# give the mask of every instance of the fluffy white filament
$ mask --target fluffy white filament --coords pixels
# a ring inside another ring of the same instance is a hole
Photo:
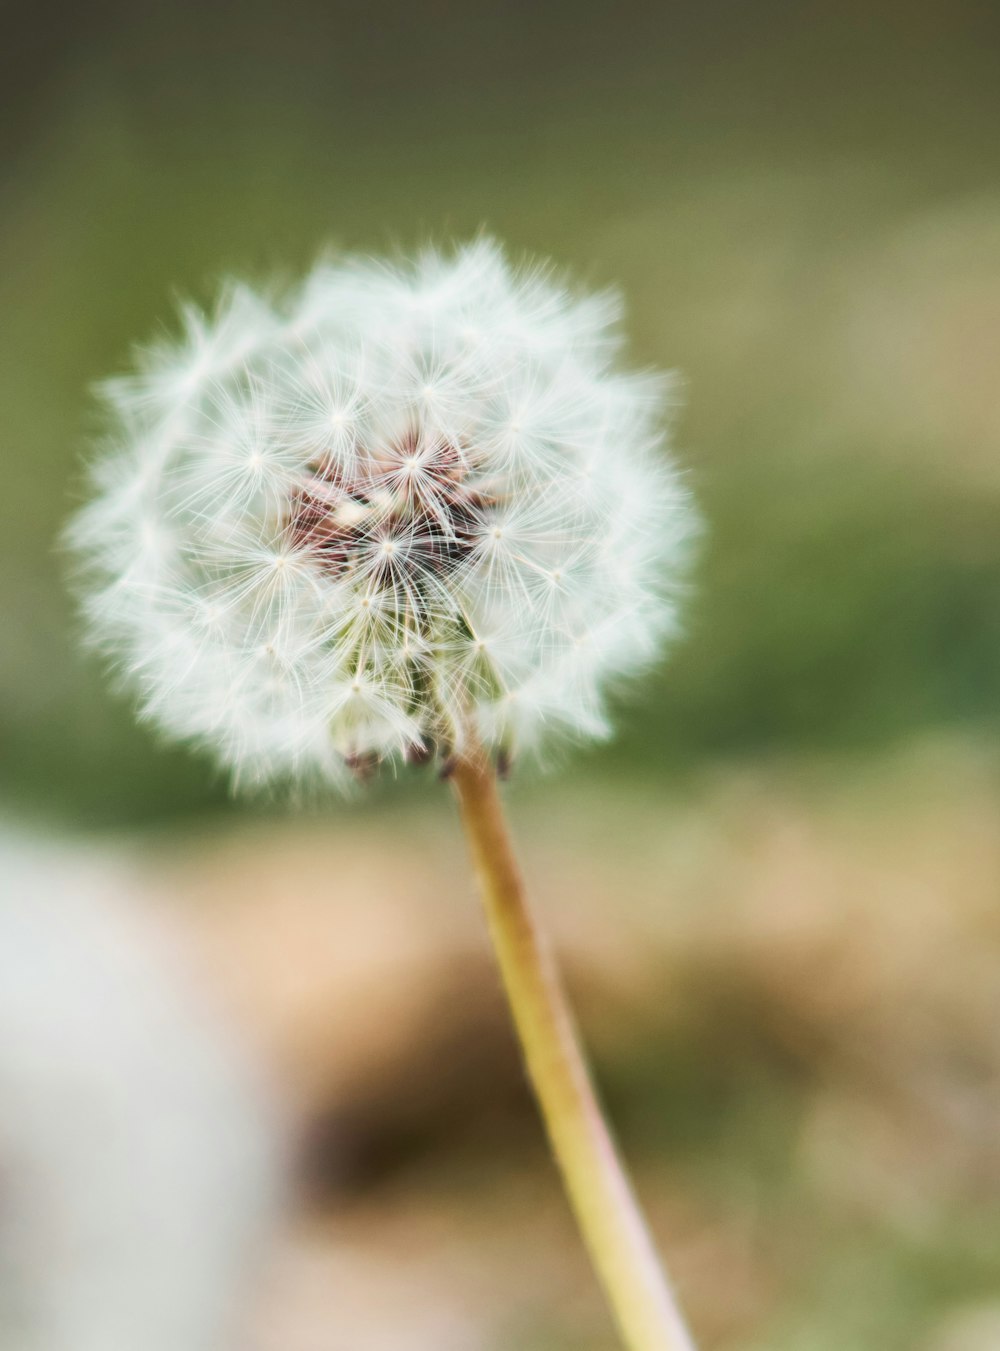
[[[420,758],[457,751],[471,730],[504,756],[535,748],[557,730],[591,738],[607,732],[603,696],[610,681],[646,665],[674,624],[676,584],[695,516],[664,450],[665,379],[620,371],[619,303],[614,295],[576,296],[540,268],[514,269],[495,243],[483,240],[446,255],[430,249],[410,265],[393,267],[356,259],[320,264],[297,291],[275,300],[231,285],[210,317],[187,308],[182,338],[143,351],[137,373],[106,386],[117,424],[113,443],[93,469],[98,492],[72,525],[72,542],[86,566],[86,605],[93,633],[117,658],[148,717],[169,733],[209,747],[244,782],[313,778],[338,783],[386,758]]]

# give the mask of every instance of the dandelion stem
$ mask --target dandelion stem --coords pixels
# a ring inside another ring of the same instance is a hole
[[[629,1351],[695,1351],[693,1344],[666,1280],[649,1233],[599,1105],[552,954],[530,910],[498,791],[495,770],[482,749],[474,748],[455,764],[452,779],[480,884],[493,944],[529,1075],[576,1219]]]

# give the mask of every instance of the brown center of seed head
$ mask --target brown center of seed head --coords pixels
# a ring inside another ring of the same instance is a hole
[[[381,451],[358,451],[349,466],[325,454],[309,465],[306,478],[293,495],[287,525],[293,545],[311,549],[325,573],[339,578],[360,573],[375,587],[403,586],[410,594],[420,594],[422,582],[454,573],[472,552],[493,498],[481,489],[470,485],[468,460],[459,447],[445,440],[430,441],[413,431]]]

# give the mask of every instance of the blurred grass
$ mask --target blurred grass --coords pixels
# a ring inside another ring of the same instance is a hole
[[[0,657],[0,793],[22,807],[97,825],[149,820],[225,803],[225,787],[181,750],[154,750],[94,667],[76,654],[55,536],[79,486],[78,455],[94,420],[87,385],[123,364],[132,341],[170,324],[173,289],[207,298],[222,271],[294,272],[328,241],[369,249],[489,227],[519,249],[551,255],[593,281],[624,286],[637,359],[681,368],[687,385],[677,442],[710,526],[684,641],[667,667],[625,705],[621,739],[593,755],[590,770],[662,776],[716,757],[885,744],[932,723],[995,726],[1000,669],[1000,475],[996,468],[1000,350],[1000,192],[995,181],[994,134],[1000,94],[987,72],[996,16],[977,6],[746,8],[718,1],[706,7],[558,7],[471,5],[104,6],[66,18],[70,41],[57,47],[24,8],[22,60],[8,50],[7,176],[0,202],[0,598],[6,621]]]

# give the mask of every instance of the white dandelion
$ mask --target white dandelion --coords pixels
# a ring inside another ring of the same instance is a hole
[[[607,735],[607,691],[654,660],[676,625],[678,590],[697,518],[664,442],[669,380],[624,370],[617,298],[576,294],[545,268],[512,268],[496,244],[483,240],[448,254],[428,249],[410,265],[387,266],[354,259],[320,264],[296,292],[275,300],[232,286],[211,317],[186,309],[182,339],[146,350],[136,374],[106,387],[116,427],[94,471],[95,497],[72,524],[92,634],[115,658],[147,717],[169,734],[208,747],[241,784],[312,780],[342,786],[388,762],[438,760],[451,776],[477,869],[494,943],[528,1069],[578,1221],[629,1351],[693,1351],[600,1110],[554,968],[527,905],[495,782],[513,756],[542,748],[561,733],[583,739]]]
[[[320,265],[295,293],[275,301],[232,286],[211,317],[186,308],[182,337],[144,351],[137,372],[104,388],[116,423],[94,473],[96,495],[71,526],[93,635],[115,658],[148,717],[171,735],[206,745],[243,783],[311,779],[339,782],[381,760],[453,756],[472,734],[508,758],[538,748],[560,732],[586,738],[606,734],[605,692],[654,658],[675,624],[676,598],[695,515],[680,477],[665,455],[663,415],[670,380],[621,372],[617,298],[576,296],[544,269],[514,269],[494,243],[480,240],[449,255],[427,250],[410,266],[389,267],[355,259]]]

